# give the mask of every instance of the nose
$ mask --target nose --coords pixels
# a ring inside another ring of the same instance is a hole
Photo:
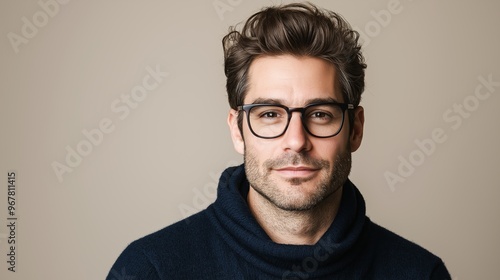
[[[301,152],[309,150],[311,147],[311,143],[309,137],[309,135],[303,126],[301,118],[301,112],[292,112],[291,118],[287,130],[283,136],[283,140],[282,144],[284,150],[288,150],[296,152]]]

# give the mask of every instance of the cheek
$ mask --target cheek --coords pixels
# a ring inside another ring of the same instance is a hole
[[[314,149],[314,154],[311,156],[321,159],[326,160],[333,164],[338,155],[348,152],[348,139],[343,139],[344,137],[337,138],[340,134],[335,137],[337,139],[331,138],[333,139],[317,139],[320,140],[315,142],[317,143],[313,143]]]
[[[261,163],[267,159],[272,158],[273,156],[273,152],[272,143],[267,143],[263,141],[261,141],[265,139],[257,139],[252,135],[246,135],[245,142],[245,152],[250,154]]]
[[[252,135],[245,139],[245,157],[251,157],[254,164],[258,166],[259,169],[261,169],[266,161],[276,159],[283,155],[283,151],[280,151],[278,144],[280,144],[275,141],[257,138]]]

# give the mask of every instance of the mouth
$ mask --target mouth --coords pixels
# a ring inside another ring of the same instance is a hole
[[[285,166],[287,167],[283,167],[272,169],[272,170],[279,174],[281,176],[287,178],[305,178],[314,176],[320,169],[318,168],[306,166]]]

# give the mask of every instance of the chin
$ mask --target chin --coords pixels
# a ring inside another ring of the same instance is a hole
[[[297,185],[291,185],[284,187],[288,188],[282,191],[279,195],[272,197],[264,196],[265,198],[278,208],[283,210],[290,211],[305,211],[310,210],[314,208],[321,203],[334,192],[329,193],[328,194],[324,188],[317,189],[316,188],[312,194],[307,188],[308,186],[301,186],[302,184]]]

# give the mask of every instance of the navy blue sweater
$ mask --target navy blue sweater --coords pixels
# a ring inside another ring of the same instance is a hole
[[[274,243],[258,224],[251,214],[246,201],[249,186],[243,166],[227,168],[221,176],[216,201],[206,209],[190,217],[131,243],[118,258],[106,280],[141,279],[232,279],[420,279],[451,279],[441,259],[419,246],[373,223],[365,214],[365,203],[357,188],[349,181],[345,183],[338,213],[331,226],[315,245],[286,245]]]

